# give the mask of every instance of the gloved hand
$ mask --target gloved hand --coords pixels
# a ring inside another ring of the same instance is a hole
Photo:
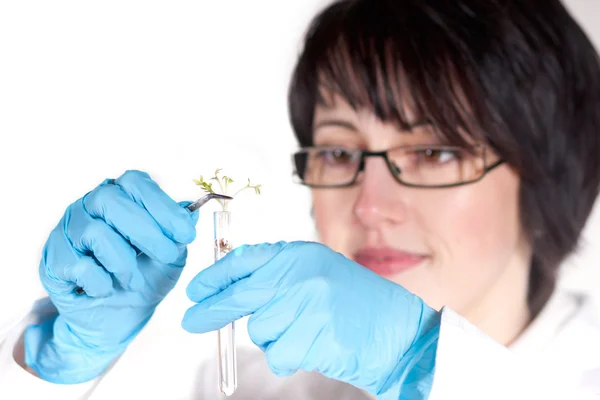
[[[45,244],[39,270],[42,283],[59,314],[39,325],[28,327],[25,336],[25,363],[43,379],[55,383],[81,383],[99,376],[126,348],[148,322],[157,306],[176,284],[187,258],[187,245],[195,239],[198,212],[190,213],[185,207],[188,203],[176,203],[144,172],[128,171],[116,180],[107,180],[68,207],[64,215]],[[85,290],[85,294],[76,294],[75,289],[79,286]]]
[[[200,272],[187,287],[188,298],[197,303],[188,309],[182,321],[182,328],[193,333],[202,333],[219,329],[240,318],[249,315],[248,332],[252,341],[265,352],[270,369],[278,376],[291,375],[299,369],[318,372],[330,378],[346,382],[386,399],[427,399],[432,382],[441,314],[428,306],[419,298],[398,285],[376,274],[323,245],[307,242],[278,243],[239,247],[211,266]]]

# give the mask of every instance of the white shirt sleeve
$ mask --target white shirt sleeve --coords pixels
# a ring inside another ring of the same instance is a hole
[[[442,311],[442,320],[436,358],[436,368],[429,400],[477,400],[481,399],[494,400],[570,399],[575,400],[600,399],[600,394],[578,392],[578,388],[558,377],[551,376],[545,371],[533,370],[520,361],[509,349],[493,340],[452,310],[445,307]]]
[[[22,339],[23,334],[27,326],[38,323],[55,314],[56,310],[52,306],[48,299],[42,299],[37,301],[25,317],[4,321],[6,326],[0,326],[0,364],[0,399],[25,399],[64,400],[82,400],[87,398],[93,390],[99,379],[81,384],[71,385],[64,385],[54,384],[43,380],[29,373],[15,361],[14,353],[16,347]]]

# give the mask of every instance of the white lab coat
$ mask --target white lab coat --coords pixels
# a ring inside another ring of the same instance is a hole
[[[598,299],[584,293],[559,290],[553,296],[541,314],[509,350],[495,343],[450,309],[444,309],[438,350],[436,371],[430,400],[478,399],[600,399],[600,309]],[[95,381],[77,385],[56,385],[45,382],[25,372],[14,361],[13,350],[26,325],[54,311],[50,303],[42,300],[38,302],[25,318],[12,327],[0,327],[2,345],[0,349],[0,399],[81,400],[136,399],[201,400],[225,398],[218,393],[214,359],[198,356],[198,343],[203,338],[214,344],[214,335],[189,335],[180,328],[181,313],[168,312],[164,318],[155,315],[156,323],[151,322],[118,361],[101,377]],[[373,397],[347,384],[328,379],[318,374],[301,371],[291,377],[279,378],[270,373],[262,352],[246,345],[238,350],[239,379],[237,392],[230,399],[261,400],[310,400],[314,399],[367,400]]]

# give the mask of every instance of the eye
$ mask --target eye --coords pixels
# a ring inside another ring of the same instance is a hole
[[[343,149],[330,149],[326,150],[320,150],[318,156],[323,159],[326,163],[331,164],[346,164],[354,162],[357,160],[357,153],[348,151]]]
[[[459,158],[458,153],[452,150],[444,149],[427,148],[419,151],[417,153],[419,160],[425,162],[429,163],[442,164],[452,161]]]

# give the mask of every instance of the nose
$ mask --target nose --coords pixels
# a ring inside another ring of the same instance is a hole
[[[394,178],[391,174],[384,160],[378,159],[367,159],[365,162],[365,167],[359,180],[360,187],[358,196],[354,205],[354,214],[360,223],[364,226],[370,228],[375,229],[383,225],[391,225],[403,223],[408,218],[408,206],[406,200],[406,192],[408,188],[401,186]]]

